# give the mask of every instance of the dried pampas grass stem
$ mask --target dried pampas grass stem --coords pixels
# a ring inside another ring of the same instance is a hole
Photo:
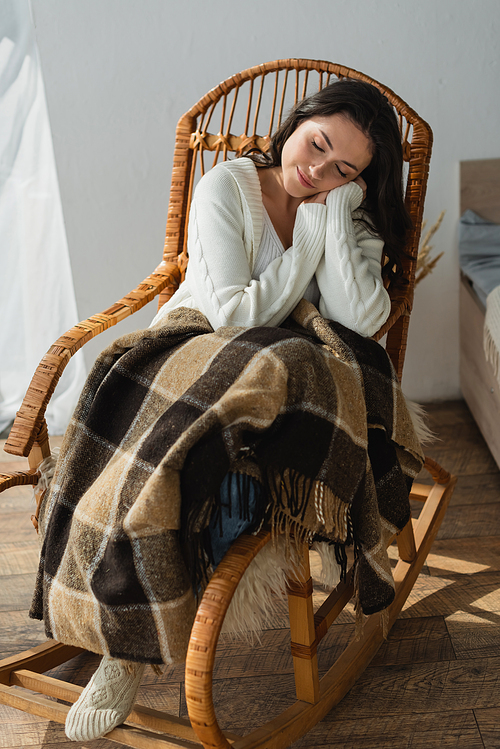
[[[429,255],[433,248],[430,244],[430,241],[441,225],[445,213],[444,209],[440,214],[435,224],[431,227],[422,240],[417,258],[417,262],[415,284],[417,284],[431,272],[435,267],[437,263],[444,253],[442,252],[434,258],[430,259]],[[422,225],[422,231],[424,231],[426,224],[425,220]]]

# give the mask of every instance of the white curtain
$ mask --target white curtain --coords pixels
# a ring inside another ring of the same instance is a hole
[[[38,362],[56,338],[76,323],[78,319],[44,89],[36,44],[29,0],[1,0],[0,5],[0,433],[12,422]],[[47,411],[48,426],[51,434],[62,434],[70,418],[85,378],[83,357],[80,351],[66,368]]]

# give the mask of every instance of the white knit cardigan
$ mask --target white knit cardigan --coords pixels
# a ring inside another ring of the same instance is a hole
[[[199,181],[192,201],[188,231],[189,262],[185,280],[174,295],[162,308],[151,325],[159,323],[169,311],[182,306],[199,309],[216,329],[221,326],[278,326],[296,306],[315,274],[320,293],[319,310],[324,317],[335,320],[365,336],[372,336],[387,319],[390,311],[390,301],[381,277],[382,240],[370,233],[362,223],[353,219],[353,214],[362,202],[362,189],[352,182],[332,190],[327,197],[326,205],[315,203],[302,203],[297,210],[292,246],[271,262],[256,281],[252,276],[260,245],[263,223],[263,202],[257,168],[249,158],[242,158],[216,165]]]

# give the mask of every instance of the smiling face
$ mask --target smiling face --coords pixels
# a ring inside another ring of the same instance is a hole
[[[371,142],[351,120],[340,113],[329,116],[312,118],[302,122],[284,144],[281,157],[283,186],[290,196],[303,199],[316,193],[331,190],[353,180],[370,164],[372,157]]]

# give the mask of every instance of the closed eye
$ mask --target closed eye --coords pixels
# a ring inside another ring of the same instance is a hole
[[[314,139],[311,142],[314,148],[324,154],[324,150],[316,143]],[[347,178],[347,174],[343,173],[338,165],[336,163],[336,167],[341,177],[345,179]]]

